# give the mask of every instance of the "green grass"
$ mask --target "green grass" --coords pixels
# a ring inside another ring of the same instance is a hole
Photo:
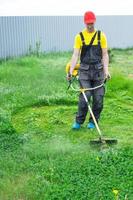
[[[66,63],[71,59],[71,53],[63,53],[47,54],[38,58],[34,56],[15,59],[0,63],[0,92],[1,90],[0,103],[1,107],[0,112],[0,191],[0,200],[89,200],[111,200],[116,199],[112,191],[116,188],[119,192],[119,199],[124,200],[127,194],[128,200],[133,200],[133,183],[132,179],[133,175],[133,163],[132,159],[133,151],[133,91],[133,80],[131,75],[133,71],[133,49],[122,50],[117,49],[113,50],[114,56],[110,68],[112,79],[107,85],[107,91],[104,103],[104,109],[101,116],[100,125],[102,132],[106,137],[118,139],[118,145],[114,146],[90,147],[89,140],[97,137],[97,132],[86,130],[87,120],[80,131],[72,131],[71,127],[77,111],[78,95],[71,91],[67,93],[66,90],[67,86],[64,69]]]

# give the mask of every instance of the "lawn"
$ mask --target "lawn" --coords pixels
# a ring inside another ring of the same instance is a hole
[[[67,92],[67,84],[65,76],[65,66],[71,57],[71,52],[44,54],[39,57],[33,56],[27,56],[6,61],[1,61],[0,68],[0,153],[0,200],[115,200],[132,200],[133,198],[133,115],[133,49],[128,49],[124,50],[118,49],[113,49],[114,56],[110,65],[110,69],[112,78],[106,85],[106,93],[104,101],[104,109],[101,116],[100,126],[104,136],[118,139],[118,145],[110,146],[105,145],[97,147],[90,146],[89,140],[98,137],[96,130],[92,131],[87,130],[87,119],[80,131],[73,131],[71,127],[77,111],[78,94],[71,90]]]

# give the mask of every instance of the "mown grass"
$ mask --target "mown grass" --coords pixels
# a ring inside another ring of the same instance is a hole
[[[113,137],[118,139],[118,145],[114,146],[90,147],[89,140],[93,138],[97,138],[97,131],[90,132],[86,128],[87,120],[81,130],[76,132],[71,130],[71,126],[74,120],[75,114],[77,110],[78,95],[71,91],[67,93],[66,90],[67,86],[64,69],[71,56],[71,53],[65,53],[47,54],[38,58],[34,56],[15,59],[6,62],[2,62],[0,66],[0,89],[1,93],[0,100],[1,108],[0,113],[1,127],[0,142],[0,199],[5,200],[44,200],[67,199],[77,200],[81,199],[100,200],[110,200],[118,198],[113,194],[113,188],[119,191],[119,199],[133,199],[133,191],[132,193],[133,183],[132,178],[133,172],[132,168],[133,164],[132,158],[133,152],[133,138],[132,134],[133,130],[133,81],[131,75],[133,71],[132,58],[133,60],[133,50],[129,49],[124,51],[118,50],[113,50],[114,56],[110,68],[112,79],[107,85],[107,92],[105,98],[104,110],[101,116],[100,126],[103,133],[106,137]]]

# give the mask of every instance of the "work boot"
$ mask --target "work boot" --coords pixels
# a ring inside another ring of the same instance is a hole
[[[72,127],[72,129],[78,130],[79,128],[80,130],[81,125],[79,123],[75,122],[74,123]]]
[[[88,129],[94,129],[95,128],[95,124],[93,122],[89,122],[87,126]]]

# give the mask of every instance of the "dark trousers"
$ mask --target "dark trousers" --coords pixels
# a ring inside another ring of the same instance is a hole
[[[100,117],[100,114],[103,108],[103,102],[105,90],[104,86],[101,87],[92,91],[86,91],[85,93],[87,97],[89,102],[90,102],[90,98],[92,97],[92,110],[97,121],[97,123]],[[78,112],[76,116],[76,122],[80,123],[78,124],[83,124],[86,118],[86,117],[88,110],[88,106],[81,92],[79,96]],[[91,88],[99,85],[104,82],[103,81],[102,79],[100,80],[86,80],[80,79],[80,82],[82,86],[82,88]],[[90,115],[89,122],[93,122],[93,120],[91,116]]]

